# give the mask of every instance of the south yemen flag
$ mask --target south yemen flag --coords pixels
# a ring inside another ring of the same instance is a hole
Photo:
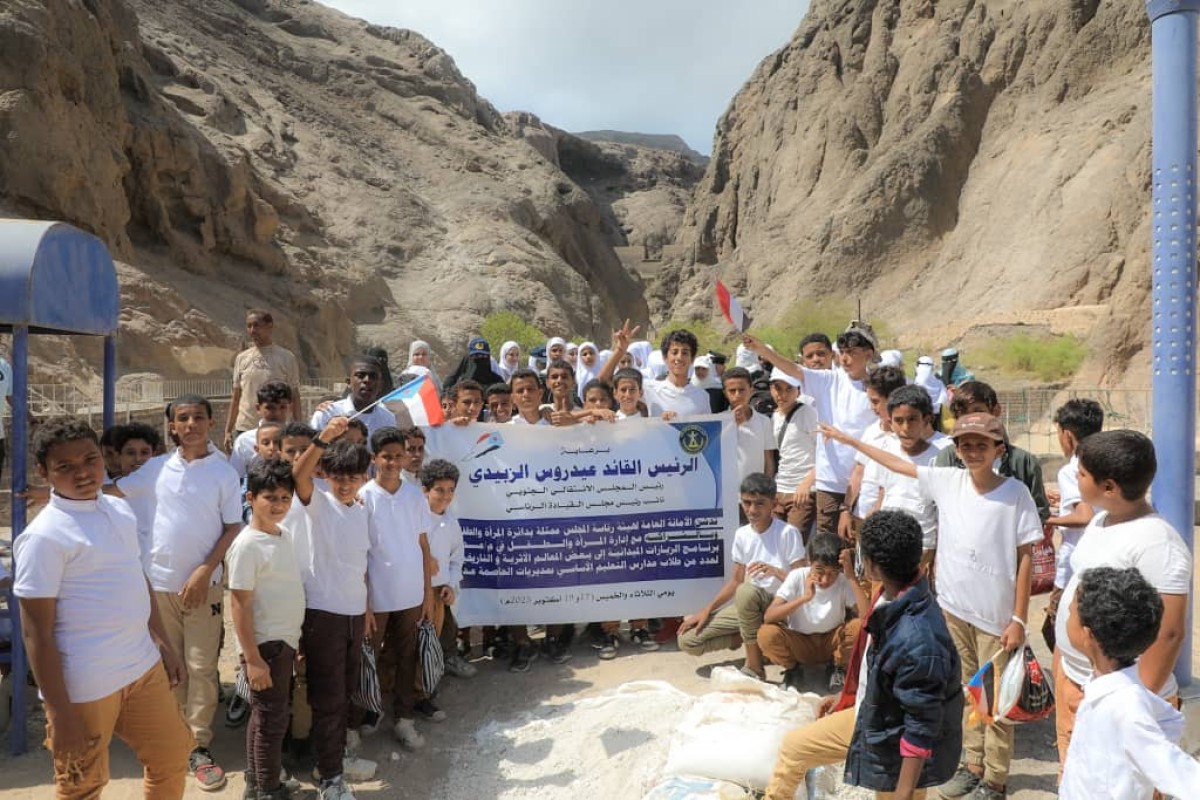
[[[445,420],[436,388],[428,375],[424,375],[394,390],[378,401],[385,405],[396,402],[402,403],[407,409],[415,426],[437,426]]]
[[[718,304],[724,316],[738,332],[745,332],[751,324],[751,318],[745,313],[736,297],[731,294],[726,286],[718,279],[716,283],[716,295]]]

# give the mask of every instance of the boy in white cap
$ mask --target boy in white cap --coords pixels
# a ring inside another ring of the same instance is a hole
[[[775,515],[799,530],[806,542],[815,516],[815,498],[812,492],[815,462],[817,414],[811,398],[801,394],[799,380],[777,368],[770,374],[770,392],[777,406],[772,416],[773,437],[778,449],[776,477],[777,489]]]

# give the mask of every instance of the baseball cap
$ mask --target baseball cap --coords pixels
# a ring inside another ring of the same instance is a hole
[[[998,442],[1006,442],[1006,433],[1003,424],[997,417],[984,413],[973,413],[957,418],[951,434],[951,439],[956,439],[961,436],[969,434],[980,435]]]
[[[470,340],[468,347],[469,353],[474,354],[482,353],[486,354],[490,354],[490,347],[486,339],[479,337],[475,337]]]
[[[793,387],[797,388],[801,388],[801,383],[798,379],[776,367],[772,371],[770,375],[770,382],[780,381],[784,382]]]

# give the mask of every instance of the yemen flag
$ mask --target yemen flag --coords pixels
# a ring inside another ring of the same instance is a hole
[[[428,375],[424,375],[394,390],[384,397],[378,402],[389,406],[393,403],[402,403],[407,409],[415,426],[435,426],[444,422],[444,416],[436,388]]]
[[[736,297],[731,294],[726,286],[718,279],[716,283],[716,292],[717,302],[724,316],[738,332],[744,332],[750,327],[751,319],[744,311]]]

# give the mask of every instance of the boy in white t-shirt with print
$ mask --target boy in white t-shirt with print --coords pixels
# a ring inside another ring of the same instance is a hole
[[[762,652],[756,640],[766,611],[773,601],[776,592],[791,571],[806,564],[804,541],[797,530],[773,516],[776,488],[774,480],[760,472],[746,477],[740,485],[741,506],[749,522],[736,530],[732,548],[733,576],[704,608],[695,614],[685,617],[679,629],[677,639],[680,650],[695,656],[721,649],[735,649],[742,643],[746,649],[745,673],[763,680],[765,672]]]
[[[1077,450],[1084,439],[1103,430],[1104,414],[1101,405],[1092,399],[1070,399],[1054,413],[1060,447],[1068,462],[1059,469],[1057,477],[1057,515],[1047,518],[1047,524],[1058,526],[1061,541],[1057,552],[1054,588],[1048,603],[1046,613],[1049,627],[1053,628],[1062,594],[1072,574],[1070,559],[1074,549],[1095,512],[1088,504],[1083,502],[1079,492]]]
[[[212,723],[219,699],[218,663],[223,627],[222,564],[227,551],[242,526],[242,495],[238,476],[208,438],[214,423],[212,406],[206,398],[188,394],[171,401],[166,411],[174,452],[154,458],[103,491],[148,506],[153,497],[154,521],[146,569],[162,620],[174,647],[184,655],[188,678],[176,687],[176,695],[198,745],[189,758],[189,767],[201,791],[216,791],[226,785],[226,776],[208,748],[213,738]]]
[[[1192,583],[1193,559],[1181,535],[1154,510],[1146,495],[1158,469],[1153,443],[1143,434],[1128,430],[1097,432],[1083,441],[1077,450],[1080,499],[1098,511],[1071,554],[1072,575],[1063,592],[1059,609],[1070,610],[1083,571],[1094,567],[1137,568],[1160,595],[1164,609],[1159,634],[1138,661],[1139,678],[1146,689],[1166,699],[1176,697],[1179,688],[1172,672],[1184,642]],[[1055,663],[1056,731],[1060,757],[1064,761],[1075,725],[1075,715],[1093,673],[1086,655],[1075,646],[1069,636],[1070,613],[1061,613],[1057,616]]]
[[[1178,746],[1186,725],[1182,714],[1173,706],[1144,687],[1136,660],[1157,639],[1163,615],[1162,599],[1136,568],[1093,567],[1082,573],[1072,605],[1062,610],[1071,617],[1067,628],[1070,644],[1088,657],[1094,674],[1078,710],[1078,725],[1066,755],[1058,796],[1067,800],[1095,800],[1100,797],[1121,800],[1150,800],[1162,793],[1178,798],[1195,797],[1200,788],[1200,764]]]
[[[316,772],[321,800],[352,800],[353,796],[345,781],[350,777],[372,776],[375,763],[346,754],[347,731],[351,712],[350,696],[361,667],[363,638],[374,633],[374,617],[368,613],[368,553],[370,546],[367,509],[358,500],[358,491],[367,481],[372,457],[365,446],[339,440],[349,428],[347,417],[332,418],[293,465],[297,501],[305,508],[308,567],[302,570],[307,601],[300,645],[305,659],[308,701],[314,717],[310,736],[317,760]],[[318,464],[324,474],[323,487],[313,483]]]
[[[184,667],[159,617],[142,568],[136,521],[127,504],[105,497],[100,490],[106,471],[96,435],[83,420],[62,418],[46,421],[35,434],[33,446],[38,473],[53,489],[48,505],[14,541],[14,592],[20,605],[29,662],[43,698],[47,719],[46,743],[53,757],[57,798],[98,798],[109,780],[109,747],[114,734],[130,745],[144,769],[144,795],[157,798],[183,797],[187,756],[195,743],[170,689],[184,680]]]
[[[846,617],[849,611],[869,608],[869,599],[855,576],[851,549],[835,534],[820,532],[810,538],[807,547],[809,565],[792,571],[779,589],[765,615],[766,624],[759,631],[758,639],[764,655],[773,663],[784,666],[784,686],[799,687],[803,666],[828,666],[829,691],[840,692],[845,680],[845,670],[859,633],[860,619]]]
[[[412,466],[407,448],[410,443],[424,443],[424,437],[413,435],[420,430],[413,428],[403,431],[394,427],[384,427],[373,432],[371,441],[376,476],[357,493],[367,513],[370,546],[367,567],[371,609],[374,614],[374,641],[382,685],[387,685],[392,674],[394,735],[403,746],[414,750],[424,745],[424,739],[416,729],[418,659],[417,634],[422,619],[433,619],[433,599],[428,532],[434,526],[427,502],[418,482],[402,476],[401,467]],[[429,719],[440,721],[446,718],[429,697],[421,701],[421,713]]]
[[[737,430],[737,461],[739,481],[752,473],[762,473],[774,478],[776,468],[777,446],[774,439],[771,418],[756,411],[750,404],[753,388],[750,372],[741,367],[735,367],[726,371],[722,379],[723,393],[730,407],[729,413],[733,415]]]
[[[690,371],[699,349],[698,338],[685,328],[669,331],[662,341],[661,352],[667,367],[667,375],[665,379],[653,382],[645,388],[646,402],[651,416],[659,416],[667,420],[703,415],[711,412],[711,405],[707,392],[690,381]]]
[[[778,491],[775,512],[778,517],[794,527],[807,539],[815,514],[815,500],[812,493],[815,463],[817,414],[810,398],[801,395],[799,380],[775,367],[770,376],[770,393],[777,407],[771,417],[773,440],[777,447],[777,470],[775,476]]]
[[[288,728],[291,684],[305,611],[305,598],[301,574],[293,548],[292,539],[280,525],[291,507],[295,487],[290,464],[277,460],[254,462],[247,475],[247,500],[250,505],[250,522],[234,541],[227,556],[232,617],[240,659],[250,691],[250,717],[246,735],[246,791],[259,800],[286,800],[291,794],[281,783],[282,745]]]
[[[1032,545],[1042,539],[1042,524],[1028,488],[1019,480],[998,475],[992,465],[1004,452],[1006,438],[1002,422],[988,414],[968,414],[957,419],[951,436],[965,469],[950,467],[920,467],[897,455],[864,444],[828,426],[822,426],[823,433],[846,442],[890,470],[918,480],[923,495],[938,506],[938,545],[935,563],[939,586],[938,600],[961,661],[964,684],[995,654],[995,668],[1002,673],[1010,655],[1025,643],[1032,572]],[[1005,796],[1013,745],[1013,726],[999,723],[972,726],[964,720],[963,748],[966,762],[940,792],[944,798],[970,797],[992,800]]]
[[[474,677],[478,672],[458,651],[458,626],[452,610],[461,588],[462,574],[465,553],[462,530],[457,518],[448,508],[454,499],[459,478],[459,469],[453,464],[443,459],[434,459],[423,466],[420,473],[420,481],[430,512],[432,526],[426,535],[433,564],[431,584],[433,590],[434,612],[433,624],[438,631],[444,655],[446,672],[460,678]]]

